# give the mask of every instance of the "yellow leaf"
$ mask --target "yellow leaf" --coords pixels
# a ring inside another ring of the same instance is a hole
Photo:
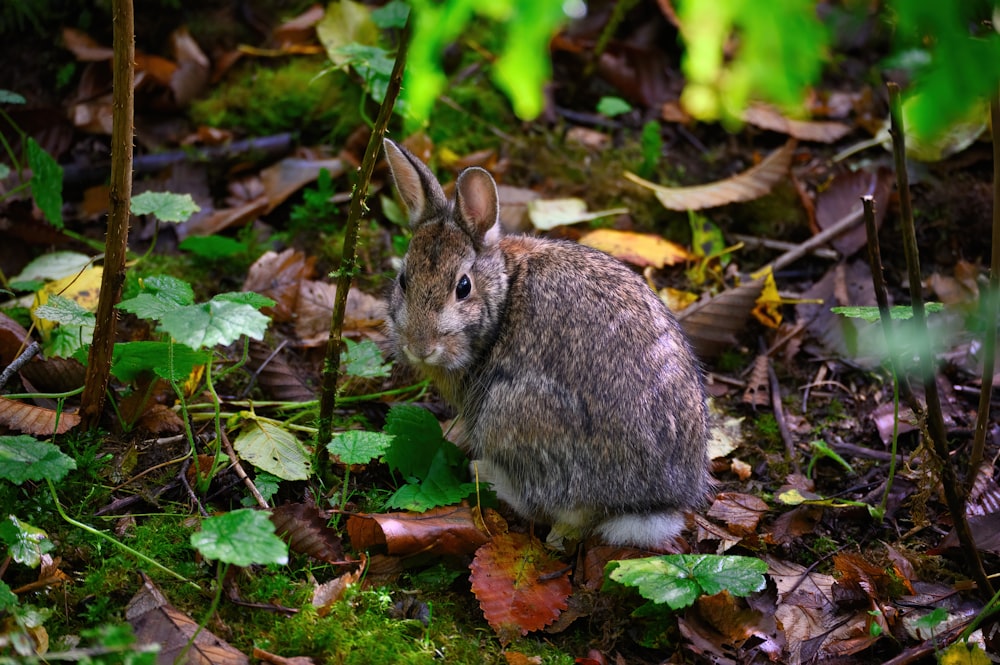
[[[991,665],[991,660],[976,643],[968,643],[960,641],[954,643],[944,650],[940,656],[939,661],[940,665]]]
[[[766,326],[776,329],[780,326],[782,319],[780,308],[783,301],[778,291],[772,272],[768,271],[764,278],[764,286],[761,294],[758,298],[752,313],[755,318]]]
[[[51,296],[58,295],[74,301],[84,308],[91,312],[96,311],[98,302],[103,271],[101,267],[92,266],[79,273],[46,283],[36,294],[32,308],[32,317],[36,326],[43,335],[47,335],[56,326],[55,322],[35,318],[33,312],[38,306],[46,304]]]
[[[653,266],[659,268],[692,259],[691,254],[681,246],[655,235],[608,229],[599,229],[586,234],[580,240],[581,244],[603,251],[621,260],[641,266]]]

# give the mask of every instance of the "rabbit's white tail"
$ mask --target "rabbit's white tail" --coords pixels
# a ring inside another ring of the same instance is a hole
[[[627,514],[610,517],[600,522],[593,531],[609,544],[650,549],[661,549],[682,531],[685,525],[685,518],[683,513],[673,510],[644,514]]]

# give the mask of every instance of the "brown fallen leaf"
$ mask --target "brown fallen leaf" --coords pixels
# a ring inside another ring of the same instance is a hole
[[[748,494],[724,492],[718,495],[708,512],[709,516],[725,523],[730,532],[740,535],[746,535],[755,531],[760,521],[769,509],[767,503],[758,497]]]
[[[0,312],[0,366],[5,367],[13,361],[30,343],[27,330],[19,323],[10,317],[6,313]]]
[[[68,392],[84,384],[86,369],[83,364],[72,358],[51,357],[44,359],[36,357],[22,367],[20,373],[23,378],[32,384],[34,391],[39,392]]]
[[[745,330],[747,321],[763,289],[763,280],[755,280],[727,290],[715,296],[706,296],[677,314],[678,320],[691,341],[697,354],[704,358],[710,358],[735,345],[738,334]]]
[[[354,551],[361,551],[380,546],[385,546],[389,554],[395,556],[406,556],[421,553],[444,555],[471,554],[488,541],[487,536],[476,527],[471,510],[468,506],[447,506],[433,509],[423,513],[392,513],[353,515],[348,519],[347,529]]]
[[[189,641],[198,629],[198,622],[170,605],[163,593],[144,575],[144,585],[129,602],[125,610],[126,619],[132,627],[139,644],[157,644],[160,648],[156,663],[172,664],[187,646]],[[190,665],[238,665],[249,664],[249,658],[209,631],[202,629],[197,635],[187,654],[184,662]]]
[[[837,174],[825,189],[816,196],[815,205],[815,221],[819,231],[827,230],[845,217],[862,209],[861,197],[867,195],[873,196],[875,205],[876,225],[880,226],[889,206],[889,200],[893,185],[893,178],[891,170],[882,168],[872,172],[861,170]],[[843,256],[848,257],[867,245],[866,229],[864,225],[858,225],[831,241],[832,246]]]
[[[296,309],[301,283],[311,278],[314,272],[315,257],[308,257],[302,252],[290,248],[279,253],[272,251],[265,252],[250,268],[243,285],[243,291],[251,291],[270,298],[277,303],[271,308],[265,308],[264,313],[271,314],[275,322],[283,322],[291,320]]]
[[[312,600],[313,606],[317,608],[317,614],[321,617],[327,616],[335,603],[342,598],[344,594],[351,585],[356,584],[365,570],[365,566],[360,566],[355,570],[347,572],[325,583],[317,585],[314,589]]]
[[[295,310],[295,332],[301,346],[310,347],[325,344],[329,334],[330,322],[336,295],[336,288],[334,284],[311,280],[305,280],[300,283],[299,293]],[[353,288],[348,292],[343,330],[364,330],[378,327],[384,317],[386,309],[384,301]]]
[[[289,657],[283,657],[269,652],[254,646],[253,654],[253,658],[259,660],[263,663],[269,663],[272,665],[315,665],[315,661],[311,658],[303,656]]]
[[[344,555],[341,540],[335,531],[327,526],[327,519],[321,515],[315,505],[301,503],[280,505],[271,512],[270,518],[276,529],[276,534],[288,543],[291,550],[328,563],[343,563]]]
[[[328,159],[307,159],[300,157],[290,157],[281,160],[277,163],[262,170],[260,175],[268,202],[266,212],[272,211],[298,190],[316,180],[321,170],[325,168],[330,172],[331,178],[336,179],[345,173],[348,167],[344,160],[338,158]]]
[[[0,423],[16,431],[37,436],[48,436],[65,433],[80,423],[80,416],[75,413],[61,412],[46,408],[32,405],[0,396]]]
[[[796,139],[824,143],[833,143],[852,131],[852,127],[843,123],[831,121],[805,121],[786,118],[775,108],[762,104],[753,104],[743,113],[743,120],[749,124],[760,128],[782,133]]]
[[[567,609],[567,599],[573,590],[569,577],[570,567],[552,555],[539,540],[525,534],[509,533],[494,538],[478,550],[470,567],[472,591],[478,600],[488,623],[497,633],[503,645],[520,635],[541,629],[555,621],[561,612]]]
[[[640,266],[652,266],[658,268],[688,261],[694,258],[684,247],[656,235],[609,229],[598,229],[585,234],[580,238],[579,243],[603,251],[623,261]]]
[[[697,210],[739,202],[753,201],[769,193],[771,189],[787,175],[797,142],[793,140],[774,151],[757,165],[741,173],[726,179],[702,185],[683,187],[665,187],[643,179],[629,171],[625,173],[626,179],[652,190],[663,206],[672,210]]]
[[[273,349],[261,342],[250,341],[248,369],[254,372],[257,385],[262,389],[269,399],[286,402],[305,402],[315,398],[315,392],[303,379],[300,372],[295,370],[282,352],[283,348]]]

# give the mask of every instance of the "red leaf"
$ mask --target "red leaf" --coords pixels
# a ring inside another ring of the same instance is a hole
[[[498,634],[502,643],[508,642],[519,634],[541,629],[555,621],[568,606],[567,600],[572,590],[568,567],[560,560],[552,556],[540,541],[523,534],[510,533],[497,536],[478,550],[470,567],[472,590],[477,598],[489,624]]]

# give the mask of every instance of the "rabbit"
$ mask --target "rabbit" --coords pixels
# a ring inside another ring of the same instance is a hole
[[[680,326],[661,300],[638,274],[611,256],[576,243],[529,236],[500,234],[498,191],[492,175],[479,167],[466,168],[458,177],[451,202],[430,169],[406,149],[385,138],[384,148],[399,197],[407,208],[413,236],[388,300],[386,331],[396,357],[424,374],[456,409],[463,426],[460,444],[502,501],[524,518],[552,525],[548,541],[556,547],[594,534],[608,544],[649,549],[665,549],[685,526],[684,512],[701,506],[712,484],[708,470],[708,420],[703,375]]]

